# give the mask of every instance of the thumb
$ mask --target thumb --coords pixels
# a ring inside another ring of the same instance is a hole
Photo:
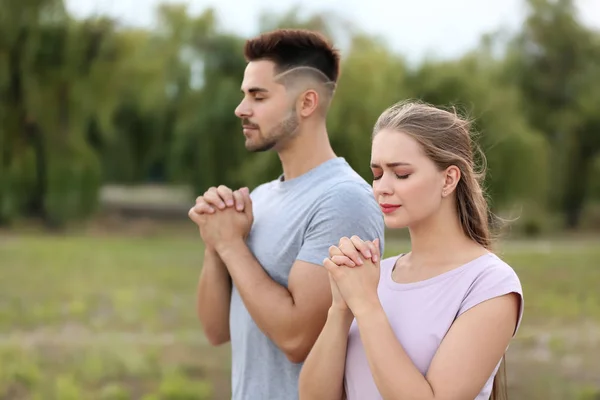
[[[246,187],[240,189],[241,194],[242,193],[244,201],[244,211],[248,216],[252,216],[252,201],[249,193],[249,189]]]
[[[381,259],[380,238],[376,238],[373,242],[373,245],[374,243],[376,249],[376,253],[379,259]]]
[[[339,268],[339,266],[333,262],[330,258],[325,258],[323,261],[323,265],[326,269],[330,275],[330,277],[334,279],[335,281],[335,274]]]

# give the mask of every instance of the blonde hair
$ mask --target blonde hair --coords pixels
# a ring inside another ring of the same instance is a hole
[[[376,122],[373,131],[373,136],[383,129],[388,129],[402,132],[414,138],[422,147],[426,155],[442,170],[452,165],[459,168],[461,176],[456,188],[457,210],[461,225],[465,233],[472,239],[487,249],[491,248],[492,241],[489,226],[489,220],[491,215],[482,187],[485,170],[476,171],[474,164],[474,150],[479,152],[485,163],[485,156],[478,146],[474,144],[471,136],[470,121],[458,116],[456,112],[450,112],[422,102],[414,101],[407,101],[395,104],[383,112]]]
[[[492,238],[490,227],[494,217],[489,209],[487,199],[483,189],[483,182],[485,175],[485,156],[480,147],[474,142],[471,132],[471,121],[459,116],[454,108],[451,112],[420,101],[404,101],[393,105],[383,112],[376,122],[373,131],[373,137],[380,131],[385,129],[402,132],[414,138],[421,146],[428,157],[442,170],[452,165],[460,169],[461,176],[456,188],[457,212],[462,229],[467,236],[487,249],[492,248]],[[504,357],[494,381],[491,400],[503,400],[507,398],[505,380]],[[480,154],[482,165],[481,169],[477,170],[475,164],[475,154]]]

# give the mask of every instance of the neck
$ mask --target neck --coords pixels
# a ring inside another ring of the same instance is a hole
[[[324,120],[316,124],[308,124],[300,129],[297,135],[282,148],[278,153],[282,166],[284,179],[287,180],[293,179],[307,172],[325,162],[336,157],[336,156],[330,144]]]
[[[427,265],[439,265],[451,261],[452,257],[451,255],[455,254],[460,258],[464,255],[465,250],[469,250],[480,246],[472,241],[464,232],[455,211],[456,208],[453,199],[446,199],[447,203],[440,211],[416,226],[410,227],[411,245],[410,260],[411,264],[416,266]]]

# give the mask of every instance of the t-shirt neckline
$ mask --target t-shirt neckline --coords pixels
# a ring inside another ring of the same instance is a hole
[[[476,264],[487,257],[493,256],[492,252],[486,252],[486,253],[471,260],[465,263],[460,266],[430,278],[414,282],[404,283],[395,282],[392,277],[393,271],[397,262],[406,253],[402,253],[393,257],[393,261],[387,271],[385,271],[385,282],[390,289],[399,291],[419,288],[435,284],[450,277],[461,273],[470,267]]]

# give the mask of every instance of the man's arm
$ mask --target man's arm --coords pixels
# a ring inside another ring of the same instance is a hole
[[[290,271],[288,288],[283,287],[268,276],[244,242],[240,240],[229,244],[220,253],[222,260],[227,266],[233,281],[245,305],[256,324],[286,355],[291,362],[298,363],[303,362],[324,325],[331,302],[331,293],[326,270],[321,266],[297,260]]]
[[[287,289],[271,279],[242,240],[225,244],[218,250],[247,309],[257,325],[287,356],[290,361],[298,363],[304,361],[324,326],[331,303],[331,292],[328,274],[321,261],[329,256],[329,246],[339,242],[340,237],[356,235],[372,241],[379,237],[382,243],[384,230],[383,219],[371,191],[364,187],[360,188],[356,183],[348,182],[336,185],[320,199],[319,208],[311,219],[301,250],[290,272]]]
[[[231,279],[225,265],[219,257],[215,250],[207,247],[204,253],[204,259],[199,281],[197,295],[197,313],[208,341],[213,345],[220,345],[230,340],[229,322],[231,287]]]

